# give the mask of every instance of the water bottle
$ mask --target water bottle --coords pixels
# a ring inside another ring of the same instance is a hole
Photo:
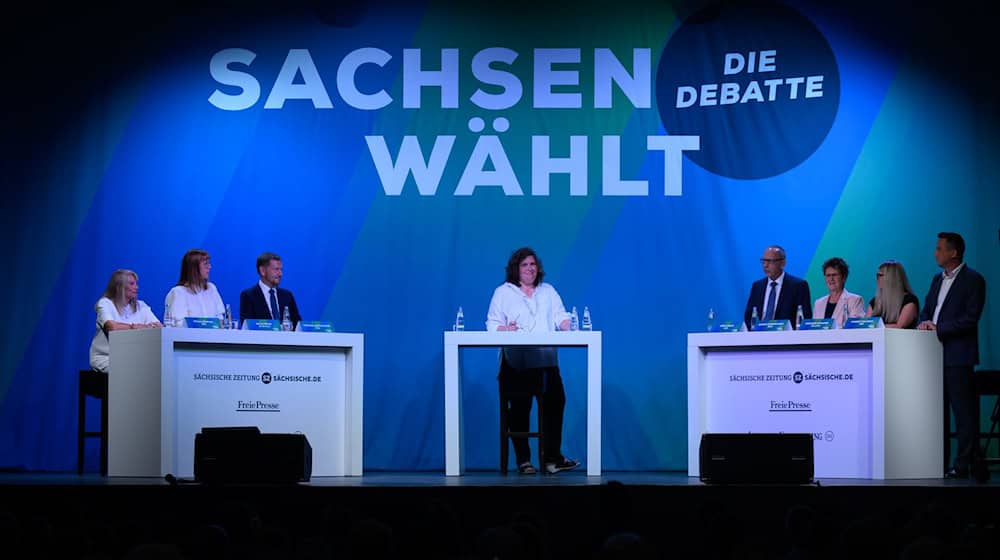
[[[802,306],[801,304],[797,306],[795,325],[796,331],[800,328],[804,319],[804,315]]]
[[[454,327],[454,331],[464,331],[464,314],[463,310],[460,305],[457,311]]]
[[[292,331],[292,322],[290,316],[290,312],[288,306],[285,306],[282,316],[281,326],[281,330],[288,332]]]
[[[708,312],[707,323],[707,331],[711,332],[715,321],[715,315],[714,311],[711,307]]]
[[[232,329],[232,312],[230,304],[226,304],[224,313],[223,318],[223,322],[222,329]]]
[[[570,315],[570,331],[579,331],[579,319],[576,306],[573,306]]]
[[[163,322],[164,327],[174,327],[174,320],[170,309],[170,305],[168,303],[165,307]]]
[[[590,331],[593,329],[591,317],[589,309],[586,305],[583,312],[582,327],[581,325],[582,330],[586,331]]]
[[[755,330],[759,320],[759,315],[757,307],[753,306],[750,320],[750,324],[751,330]]]

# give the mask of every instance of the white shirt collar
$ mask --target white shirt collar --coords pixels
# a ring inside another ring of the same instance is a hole
[[[261,280],[259,280],[258,283],[260,288],[264,294],[266,300],[268,296],[269,298],[270,291],[272,288],[266,284]],[[275,291],[277,290],[277,287],[274,287]]]
[[[964,266],[964,262],[961,262],[950,274],[944,270],[942,272],[943,279],[953,280],[962,269]]]
[[[783,284],[783,282],[785,275],[784,271],[777,279],[772,280],[768,277],[765,277],[766,283],[766,287],[770,287],[772,282],[777,282],[777,287],[780,288]]]

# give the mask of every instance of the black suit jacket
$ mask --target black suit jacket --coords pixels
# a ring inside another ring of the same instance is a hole
[[[246,319],[271,319],[270,305],[266,300],[258,283],[240,293],[240,327]],[[294,329],[301,320],[295,299],[289,290],[278,287],[276,293],[278,304],[279,319],[286,305],[289,309]]]
[[[775,306],[774,319],[779,320],[787,319],[791,321],[794,329],[797,306],[802,305],[804,318],[812,318],[812,303],[808,283],[804,280],[785,273],[778,300]],[[765,310],[765,303],[766,288],[770,281],[767,277],[753,283],[745,310],[744,318],[746,326],[749,330],[752,310],[755,305],[758,309],[758,316],[762,321]]]
[[[948,292],[941,308],[936,325],[937,336],[943,345],[944,366],[973,366],[979,363],[978,340],[978,323],[985,305],[986,286],[984,277],[972,269],[966,264],[957,275]],[[932,280],[920,318],[921,322],[932,320],[938,301],[938,296],[943,278],[942,274],[936,274]]]

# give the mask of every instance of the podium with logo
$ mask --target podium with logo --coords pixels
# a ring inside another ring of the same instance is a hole
[[[312,448],[312,476],[358,476],[362,475],[363,361],[363,334],[252,331],[185,328],[156,329],[113,331],[110,336],[108,459],[108,476],[193,476],[195,435],[205,427],[257,426],[264,433],[304,433]]]
[[[690,476],[699,476],[699,445],[703,433],[808,433],[813,435],[816,478],[889,479],[941,478],[943,470],[943,348],[933,332],[877,328],[873,329],[718,333],[693,333],[688,335],[688,469]]]

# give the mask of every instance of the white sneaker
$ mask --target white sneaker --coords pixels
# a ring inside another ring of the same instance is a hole
[[[556,463],[545,463],[545,471],[550,474],[554,474],[560,472],[577,468],[580,464],[580,462],[574,459],[568,459],[564,458]]]

